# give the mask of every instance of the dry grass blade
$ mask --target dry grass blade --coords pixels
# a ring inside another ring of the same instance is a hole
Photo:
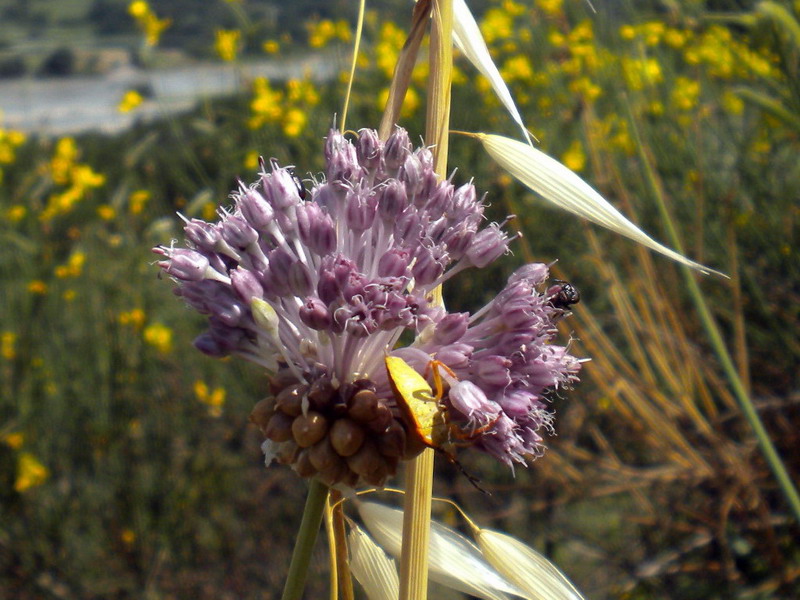
[[[453,589],[488,600],[500,600],[509,598],[508,594],[528,598],[527,594],[507,580],[485,561],[477,547],[463,536],[451,529],[432,521],[429,554],[429,571],[430,579]],[[360,502],[358,506],[359,513],[365,524],[380,546],[394,556],[398,556],[401,549],[402,511],[376,503]]]
[[[446,177],[448,152],[451,97],[451,86],[453,65],[452,44],[454,18],[452,0],[432,0],[432,22],[430,36],[430,48],[429,53],[430,75],[428,79],[428,94],[425,138],[426,143],[434,147],[434,169],[441,178]]]
[[[393,128],[398,121],[401,108],[410,83],[411,76],[416,62],[419,49],[428,23],[431,10],[431,0],[421,0],[415,4],[412,19],[412,25],[407,38],[400,53],[392,78],[389,95],[379,129],[379,137],[385,141],[391,133]]]
[[[513,537],[496,531],[477,528],[475,532],[476,539],[484,557],[502,574],[521,589],[537,600],[582,600],[583,596],[559,569],[541,554]]]
[[[512,118],[519,126],[526,140],[532,145],[531,139],[509,90],[493,60],[475,19],[464,0],[454,0],[453,6],[454,10],[453,40],[458,48],[480,73],[489,80],[495,93]]]
[[[351,528],[348,537],[348,543],[350,551],[350,570],[364,589],[369,600],[397,600],[399,592],[399,581],[396,564],[372,539],[369,535],[355,524],[351,524]]]
[[[478,138],[492,158],[518,180],[550,202],[561,208],[631,239],[676,261],[706,274],[712,273],[725,277],[726,275],[691,260],[652,239],[632,223],[580,177],[561,163],[529,145],[498,135],[478,133],[469,135]]]

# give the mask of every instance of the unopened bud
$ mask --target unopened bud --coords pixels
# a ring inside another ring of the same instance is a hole
[[[300,447],[306,448],[315,444],[323,438],[328,430],[328,423],[326,418],[321,414],[315,411],[308,411],[307,414],[296,417],[292,423],[291,430],[295,440]]]
[[[276,412],[270,419],[267,425],[264,434],[270,439],[276,442],[285,442],[292,439],[292,430],[293,418],[281,412]]]
[[[343,418],[335,421],[331,429],[329,437],[332,446],[341,457],[349,457],[359,450],[364,441],[365,437],[364,429],[352,420],[347,418]]]

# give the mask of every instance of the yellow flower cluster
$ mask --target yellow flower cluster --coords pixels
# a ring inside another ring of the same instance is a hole
[[[151,198],[152,194],[149,190],[141,189],[131,193],[128,199],[128,209],[131,215],[138,215],[142,213],[147,203]]]
[[[687,45],[684,51],[684,58],[687,63],[694,65],[702,64],[707,66],[711,76],[723,79],[756,77],[776,79],[781,76],[773,64],[777,59],[766,52],[756,52],[747,45],[744,40],[736,39],[730,30],[721,26],[715,25],[710,27],[700,36],[695,39],[695,43]]]
[[[144,328],[143,335],[144,339],[147,344],[154,347],[162,354],[167,354],[172,351],[173,333],[172,329],[161,323],[155,322]]]
[[[120,113],[127,113],[132,111],[141,105],[143,101],[143,98],[139,92],[135,90],[127,90],[117,107]]]
[[[237,59],[241,34],[240,30],[231,30],[217,29],[215,32],[215,50],[222,60],[228,62],[232,62]]]
[[[75,205],[86,196],[90,190],[101,186],[105,183],[105,175],[95,172],[89,165],[78,163],[79,152],[74,139],[70,137],[58,139],[53,156],[47,166],[47,170],[53,183],[61,189],[50,196],[47,205],[40,215],[41,219],[47,221],[58,215],[66,214],[72,211]]]
[[[144,324],[146,317],[144,311],[138,307],[129,311],[125,311],[119,314],[118,321],[122,326],[130,326],[136,329],[140,329]]]
[[[349,24],[346,20],[342,19],[335,21],[324,19],[317,22],[306,24],[308,35],[308,43],[311,48],[321,48],[336,40],[346,43],[350,42],[353,35]]]
[[[16,348],[17,334],[11,331],[3,331],[0,335],[0,356],[9,361],[17,357]]]
[[[280,123],[284,134],[288,137],[297,137],[305,130],[310,109],[319,104],[320,100],[319,94],[313,83],[307,79],[293,79],[287,82],[285,90],[273,89],[268,79],[262,77],[254,80],[254,96],[250,104],[252,115],[247,125],[252,129],[257,129],[269,123]]]
[[[22,451],[17,456],[17,473],[14,488],[17,492],[21,493],[27,490],[45,483],[49,477],[49,470],[46,466],[42,464],[36,456],[29,452]]]
[[[148,46],[153,46],[157,45],[164,30],[168,28],[172,21],[171,18],[159,19],[152,10],[147,2],[143,0],[136,0],[131,2],[128,8],[128,12],[136,21],[139,27],[145,35],[145,41]]]
[[[54,273],[56,277],[61,279],[77,277],[81,275],[86,259],[86,255],[81,251],[75,251],[70,256],[65,264],[57,266]]]
[[[208,407],[208,412],[210,416],[217,418],[221,416],[226,397],[226,390],[221,387],[217,387],[211,390],[205,382],[201,380],[197,380],[194,384],[194,390],[197,400]]]
[[[3,165],[12,164],[16,159],[16,149],[25,142],[25,137],[22,132],[0,128],[0,184],[3,180]]]

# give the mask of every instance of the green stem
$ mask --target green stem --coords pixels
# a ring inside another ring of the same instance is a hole
[[[328,487],[316,479],[312,479],[307,498],[283,593],[282,600],[300,600],[304,589],[308,569],[313,549],[321,524],[325,503],[328,493]]]
[[[685,266],[681,268],[688,289],[701,321],[744,416],[754,432],[760,449],[775,477],[798,522],[800,522],[800,497],[752,401],[729,353],[722,336],[691,269]],[[660,215],[666,227],[672,245],[676,251],[684,254],[683,245],[667,207],[659,184],[643,146],[630,104],[628,103],[629,118],[640,158],[644,167],[646,179],[651,192],[656,201]]]

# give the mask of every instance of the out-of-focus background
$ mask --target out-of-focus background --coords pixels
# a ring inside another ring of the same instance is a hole
[[[266,393],[266,374],[237,360],[212,361],[190,346],[203,320],[173,297],[169,282],[159,280],[150,247],[182,236],[176,213],[210,219],[240,177],[255,180],[260,155],[296,165],[300,174],[322,171],[322,139],[342,107],[357,6],[355,1],[179,0],[0,0],[0,546],[0,598],[276,598],[286,571],[306,485],[285,467],[264,468],[257,429],[247,424],[248,411]],[[591,357],[578,388],[552,397],[556,432],[545,457],[513,474],[487,457],[461,452],[464,464],[494,495],[483,497],[447,463],[439,465],[435,493],[458,500],[479,524],[514,533],[552,558],[590,598],[792,598],[800,589],[800,530],[756,446],[675,264],[546,207],[490,163],[474,141],[454,135],[450,163],[460,183],[474,177],[496,220],[514,212],[524,237],[494,270],[458,277],[444,290],[450,307],[473,310],[500,288],[506,275],[525,260],[558,261],[558,275],[580,288],[583,298],[563,331],[576,355]],[[664,200],[690,257],[730,274],[731,280],[700,276],[700,285],[752,399],[795,482],[800,478],[798,207],[800,184],[800,2],[735,0],[593,0],[596,13],[582,0],[469,1],[495,58],[541,148],[575,170],[657,239],[670,241],[656,201]],[[393,67],[410,20],[411,2],[370,1],[348,126],[377,127]],[[517,134],[484,79],[459,56],[454,81],[452,129]],[[416,140],[423,131],[426,63],[418,65],[401,121]],[[320,543],[307,598],[325,597],[327,563]]]

